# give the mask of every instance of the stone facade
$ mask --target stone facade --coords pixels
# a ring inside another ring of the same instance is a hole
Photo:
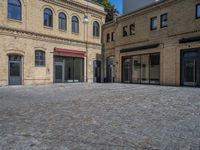
[[[54,82],[54,61],[53,59],[54,55],[70,56],[75,54],[62,53],[56,54],[54,51],[55,48],[59,48],[79,51],[87,53],[83,56],[84,60],[84,81],[93,82],[93,61],[98,60],[102,61],[100,57],[96,57],[101,55],[102,48],[101,41],[101,31],[99,37],[93,37],[93,22],[96,21],[100,24],[100,32],[101,30],[101,25],[104,24],[105,18],[105,13],[103,7],[85,0],[63,1],[51,0],[53,1],[45,0],[20,0],[22,9],[22,17],[21,21],[12,20],[8,18],[8,0],[0,1],[0,61],[0,85],[8,85],[9,72],[8,63],[8,55],[13,54],[18,54],[22,56],[22,84],[26,85],[33,84],[45,84]],[[43,16],[44,8],[49,8],[53,13],[53,28],[44,27],[43,22]],[[35,67],[35,50],[41,50],[45,51],[46,63],[45,67]],[[62,31],[58,29],[58,16],[59,12],[64,12],[67,17],[67,31]],[[79,21],[79,33],[77,34],[72,33],[71,27],[72,16],[78,17]],[[88,18],[88,22],[84,24],[84,18],[86,15]],[[74,57],[79,57],[78,55]]]
[[[173,85],[177,86],[181,85],[181,50],[188,49],[199,48],[200,46],[199,38],[200,32],[200,19],[196,18],[196,7],[200,2],[200,0],[166,0],[152,6],[144,8],[118,18],[114,21],[106,24],[103,27],[104,60],[104,75],[107,79],[107,65],[106,61],[110,56],[114,56],[114,77],[116,82],[122,82],[122,58],[125,56],[131,56],[145,54],[149,54],[157,52],[161,53],[160,54],[160,85]],[[134,34],[123,37],[123,27],[126,26],[128,27],[128,34],[129,32],[129,27],[130,23],[135,25],[135,30]],[[160,26],[161,15],[168,13],[168,27],[162,28]],[[150,22],[151,18],[157,16],[157,30],[150,30]],[[107,35],[113,32],[114,34],[114,40],[107,42]],[[151,45],[154,44],[158,44],[158,46],[153,48],[147,48],[143,49],[141,48],[147,45]],[[120,51],[124,49],[128,49],[131,51],[123,53]],[[188,39],[184,42],[180,42],[181,39]],[[141,50],[133,50],[136,49],[140,46]]]

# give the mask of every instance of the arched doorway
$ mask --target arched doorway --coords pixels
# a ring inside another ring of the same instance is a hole
[[[20,55],[14,54],[10,54],[12,55],[8,55],[8,75],[9,83],[7,84],[12,85],[21,85],[22,83],[22,56]]]

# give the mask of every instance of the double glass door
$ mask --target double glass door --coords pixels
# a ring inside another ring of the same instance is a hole
[[[182,52],[182,62],[181,71],[182,69],[181,74],[181,84],[185,86],[200,86],[200,50],[195,50],[193,51],[186,51]]]
[[[67,57],[62,57],[56,56],[54,59],[54,81],[57,83],[62,83],[79,82],[84,82],[84,62],[83,58]]]

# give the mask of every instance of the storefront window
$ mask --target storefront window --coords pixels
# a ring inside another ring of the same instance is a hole
[[[140,61],[141,57],[139,56],[134,56],[133,59],[133,68],[132,79],[133,83],[140,83],[141,77],[140,79],[141,75],[141,59]]]
[[[142,55],[141,58],[141,83],[149,83],[149,55]]]
[[[155,84],[159,84],[160,82],[160,54],[158,53],[156,54],[151,54],[150,57],[150,83]]]
[[[123,68],[122,72],[123,78],[123,82],[126,82],[131,83],[129,82],[135,83],[154,84],[159,84],[160,82],[160,53],[154,53],[156,54],[151,54],[134,56],[131,58],[127,58],[123,60]]]
[[[132,74],[131,76],[132,72],[131,73],[132,68],[131,70],[132,64],[132,59],[130,58],[126,58],[128,59],[124,59],[123,64],[123,82],[130,83],[131,82],[131,78]]]

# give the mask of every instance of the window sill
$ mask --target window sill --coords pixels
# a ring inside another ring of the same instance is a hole
[[[43,27],[46,29],[54,30],[53,29],[53,27],[45,26]]]
[[[100,36],[93,36],[94,39],[100,39]]]
[[[79,34],[80,33],[72,32],[71,31],[72,34],[78,36]]]
[[[196,17],[195,20],[200,20],[200,17]]]
[[[8,18],[8,21],[20,23],[21,25],[22,21],[23,20],[20,20]]]
[[[59,32],[63,32],[67,33],[67,30],[65,30],[59,29]]]
[[[155,32],[158,31],[158,28],[154,29],[150,29],[151,32]]]
[[[37,68],[46,68],[46,66],[34,66]]]
[[[169,26],[161,26],[160,29],[165,29]]]

